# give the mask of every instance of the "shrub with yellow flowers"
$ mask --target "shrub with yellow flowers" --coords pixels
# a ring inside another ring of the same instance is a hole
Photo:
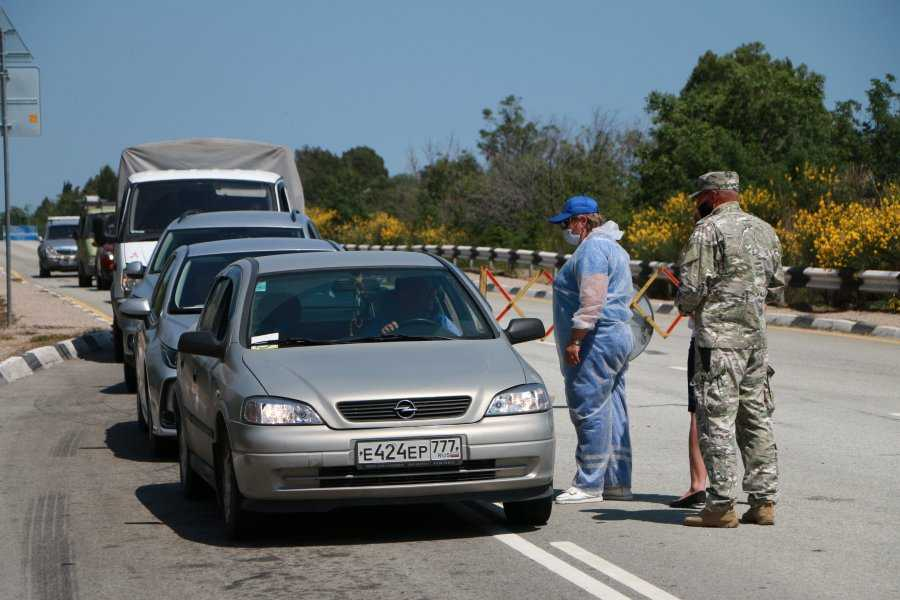
[[[367,216],[358,216],[348,220],[342,220],[337,210],[308,206],[305,211],[316,225],[323,237],[343,243],[360,244],[380,244],[384,245],[403,244],[449,244],[458,243],[461,239],[460,232],[454,231],[443,225],[438,226],[428,223],[419,228],[411,227],[387,212],[379,211]]]
[[[694,202],[687,194],[681,193],[666,200],[661,207],[649,207],[639,210],[634,214],[625,234],[625,244],[632,258],[644,260],[676,261],[682,248],[689,238],[694,226]]]

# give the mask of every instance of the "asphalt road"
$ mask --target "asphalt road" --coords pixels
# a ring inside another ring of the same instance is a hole
[[[686,512],[664,505],[687,487],[685,372],[687,330],[680,327],[668,341],[657,338],[631,366],[628,382],[636,500],[555,508],[549,524],[540,529],[509,531],[496,506],[472,504],[371,508],[261,519],[256,540],[235,545],[224,540],[211,499],[189,502],[180,496],[175,459],[153,460],[134,420],[134,396],[124,393],[120,367],[105,356],[69,362],[0,389],[0,516],[0,598],[68,599],[215,598],[652,598],[900,598],[900,561],[898,555],[900,500],[900,345],[880,339],[771,328],[771,361],[777,370],[775,422],[783,486],[775,527],[742,526],[733,530],[692,529],[679,525]],[[517,347],[545,378],[555,401],[558,438],[557,488],[567,488],[573,473],[574,434],[566,412],[554,346],[536,341]],[[108,293],[75,288],[75,278],[55,276],[38,281],[108,313]],[[549,322],[549,301],[526,300],[522,309]],[[38,270],[18,251],[13,267],[27,277]]]

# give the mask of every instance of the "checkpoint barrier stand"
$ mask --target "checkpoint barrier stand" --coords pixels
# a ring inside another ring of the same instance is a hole
[[[661,275],[670,281],[676,288],[680,286],[680,281],[671,269],[665,266],[656,269],[644,285],[633,298],[630,304],[630,308],[650,324],[656,332],[664,338],[668,338],[683,318],[683,315],[679,314],[665,330],[656,322],[652,315],[647,314],[639,305],[641,299],[655,280]]]
[[[520,317],[524,318],[525,314],[517,304],[525,296],[529,289],[543,277],[551,286],[554,280],[551,274],[542,268],[529,279],[524,286],[522,286],[514,296],[510,295],[508,291],[502,286],[488,267],[482,266],[480,271],[479,286],[479,290],[483,296],[486,295],[488,282],[490,280],[507,301],[506,306],[496,315],[495,320],[499,322],[510,310],[514,310]],[[552,332],[555,325],[551,325],[545,332],[544,341]]]

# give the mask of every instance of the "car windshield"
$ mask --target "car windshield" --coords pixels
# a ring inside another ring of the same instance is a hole
[[[301,238],[305,237],[302,227],[229,227],[186,229],[173,230],[166,233],[164,237],[160,240],[157,253],[149,267],[149,273],[158,273],[170,256],[179,246],[228,239],[270,237],[268,238]]]
[[[135,186],[129,199],[129,217],[127,221],[126,241],[149,240],[155,239],[174,219],[188,212],[234,211],[243,210],[276,210],[277,206],[272,185],[264,182],[224,180],[174,180],[141,183]]]
[[[77,224],[60,224],[56,225],[50,225],[47,234],[47,239],[53,240],[56,239],[74,239],[75,233],[77,229]]]
[[[178,275],[169,306],[169,313],[200,313],[217,274],[229,264],[242,258],[261,256],[295,251],[278,250],[270,252],[245,252],[192,257],[185,260]]]
[[[382,342],[430,339],[476,339],[493,338],[493,332],[475,301],[456,278],[447,269],[439,268],[383,268],[318,270],[259,276],[255,284],[248,326],[249,339],[252,346]]]

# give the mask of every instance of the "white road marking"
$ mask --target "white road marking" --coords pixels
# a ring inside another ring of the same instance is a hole
[[[900,418],[900,413],[889,413],[890,416]]]
[[[668,368],[679,371],[683,371],[684,372],[688,371],[687,367],[677,366],[669,366]]]
[[[493,534],[494,538],[584,590],[593,596],[605,600],[630,600],[626,596],[535,545],[516,534],[508,533],[504,534]]]
[[[555,343],[541,340],[537,343],[548,345],[555,346]]]
[[[614,580],[653,600],[679,600],[678,598],[623,569],[588,551],[573,543],[563,541],[561,542],[552,542],[551,546],[579,560]]]

